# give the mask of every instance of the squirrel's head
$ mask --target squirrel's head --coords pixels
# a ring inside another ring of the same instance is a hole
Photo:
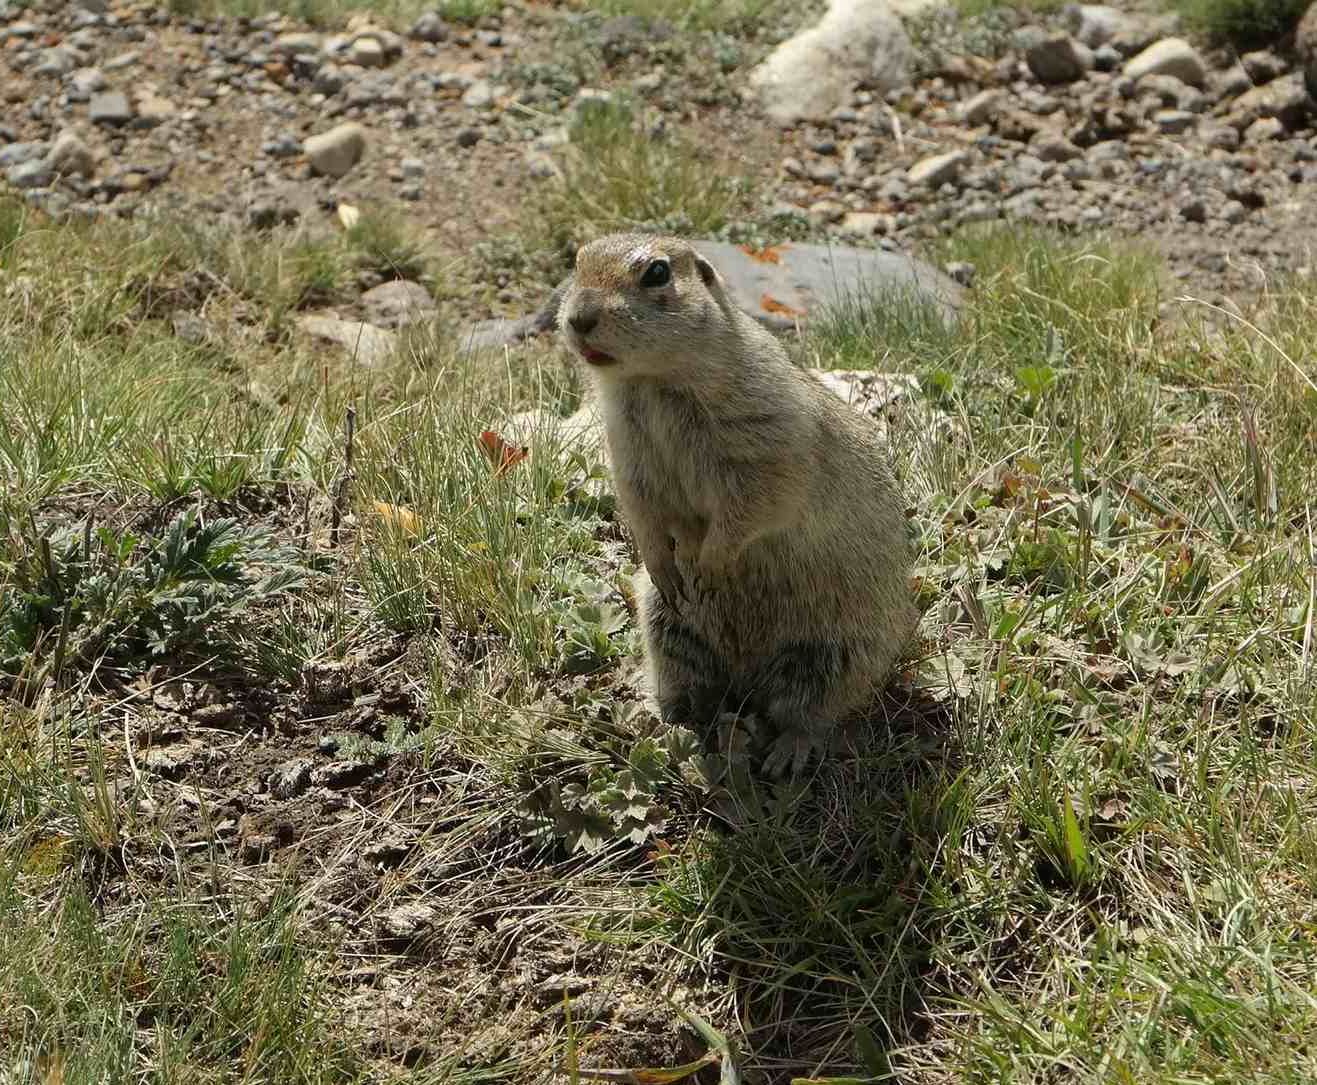
[[[722,280],[713,266],[688,243],[675,238],[634,234],[616,234],[592,242],[578,250],[573,281],[562,299],[558,321],[567,344],[586,362],[601,372],[623,377],[652,376],[681,380],[684,369],[706,353],[709,332],[726,325],[727,304]]]

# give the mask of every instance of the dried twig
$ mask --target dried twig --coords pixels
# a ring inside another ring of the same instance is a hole
[[[344,467],[336,489],[331,516],[330,543],[331,547],[338,547],[339,530],[343,512],[346,505],[353,473],[353,461],[355,426],[355,406],[349,405],[346,412],[345,433]]]

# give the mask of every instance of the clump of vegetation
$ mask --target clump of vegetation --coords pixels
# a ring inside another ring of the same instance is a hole
[[[404,279],[416,281],[427,277],[427,265],[423,243],[414,231],[394,216],[375,210],[361,214],[345,231],[344,238],[350,260],[358,270],[370,273],[384,280]]]
[[[1292,32],[1309,5],[1307,0],[1175,0],[1174,6],[1183,14],[1192,28],[1219,41],[1229,42],[1241,47],[1261,47],[1273,44]]]
[[[143,663],[190,649],[229,652],[252,608],[277,601],[303,584],[309,572],[299,552],[276,541],[268,531],[224,517],[200,523],[194,509],[177,516],[158,537],[142,537],[94,525],[90,521],[37,536],[17,525],[0,556],[0,679],[60,677],[65,668],[77,672],[96,662],[111,667]]]
[[[589,5],[592,9],[611,15],[642,15],[649,18],[666,20],[680,27],[703,30],[747,29],[778,14],[784,6],[781,0],[595,0]]]
[[[638,113],[626,100],[601,100],[581,105],[570,128],[571,142],[561,157],[561,177],[545,181],[532,201],[530,224],[556,248],[570,247],[599,234],[628,229],[645,229],[697,234],[717,233],[742,204],[746,194],[745,182],[718,169],[718,164],[661,123]]]

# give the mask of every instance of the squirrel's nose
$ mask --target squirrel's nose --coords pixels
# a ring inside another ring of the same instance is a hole
[[[599,317],[597,310],[591,309],[584,309],[573,314],[568,318],[568,322],[574,331],[582,335],[590,333],[597,325]]]

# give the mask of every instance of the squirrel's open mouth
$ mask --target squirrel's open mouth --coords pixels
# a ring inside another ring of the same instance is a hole
[[[580,352],[585,361],[593,365],[601,366],[614,364],[616,359],[604,352],[589,347],[581,346]]]

